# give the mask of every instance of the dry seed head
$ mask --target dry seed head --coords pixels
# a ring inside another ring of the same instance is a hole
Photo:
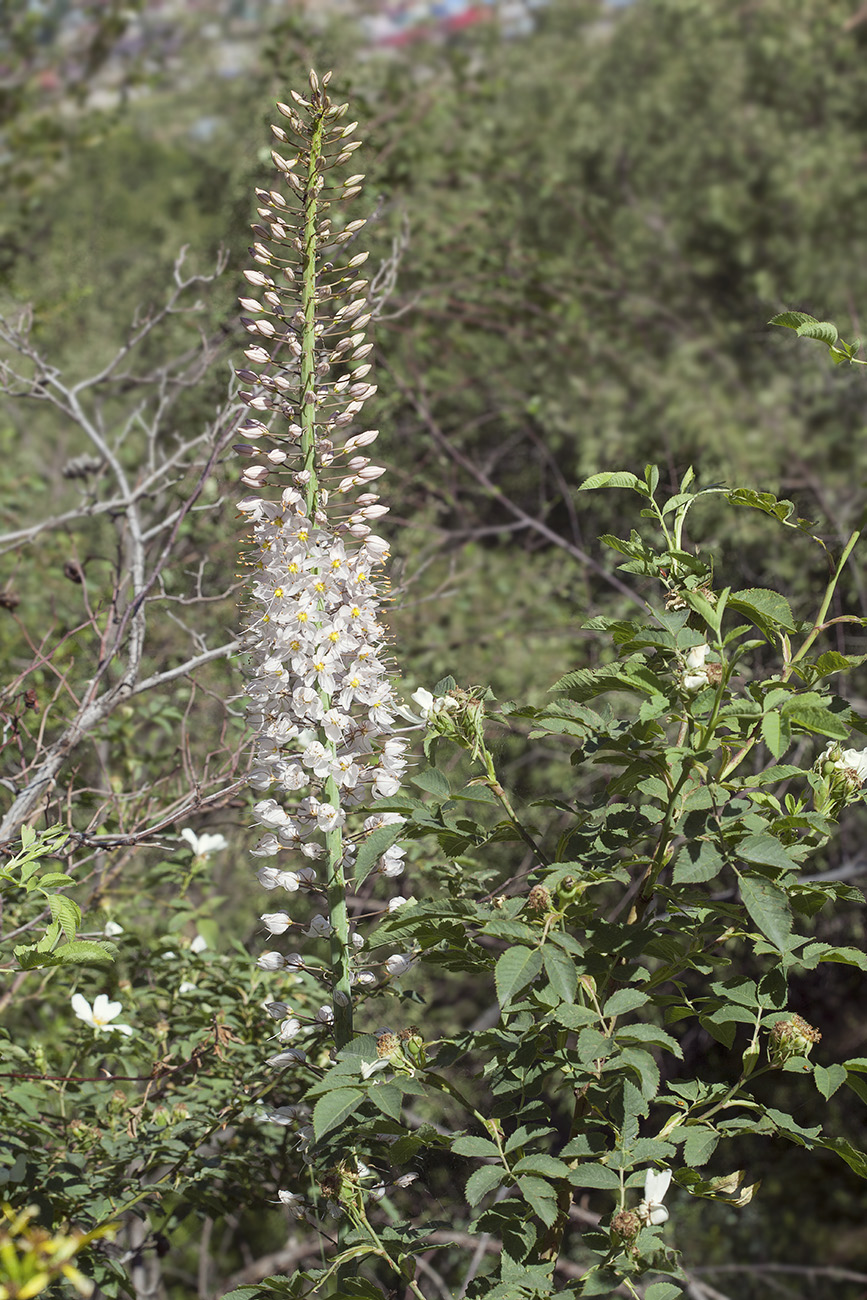
[[[390,1033],[382,1033],[377,1040],[377,1058],[384,1059],[389,1057],[399,1050],[400,1044],[397,1036]]]
[[[640,1229],[641,1224],[636,1214],[631,1211],[622,1210],[613,1216],[611,1222],[611,1235],[618,1241],[630,1241],[636,1237]]]
[[[526,908],[531,912],[541,915],[545,914],[551,911],[551,896],[549,891],[544,885],[535,885],[529,892],[526,903]]]

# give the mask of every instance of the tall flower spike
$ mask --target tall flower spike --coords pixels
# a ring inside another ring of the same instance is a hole
[[[403,740],[391,731],[395,701],[386,666],[386,636],[379,619],[379,593],[370,575],[388,559],[388,544],[372,531],[373,522],[388,511],[369,488],[385,471],[361,454],[378,436],[374,429],[346,436],[376,387],[368,381],[368,281],[356,275],[368,254],[348,255],[364,220],[344,222],[339,204],[360,192],[362,175],[333,180],[361,143],[350,139],[358,124],[343,124],[348,105],[334,105],[326,92],[330,73],[320,83],[311,71],[308,98],[292,91],[293,104],[277,104],[289,127],[271,127],[282,152],[272,151],[277,177],[273,189],[257,189],[259,219],[250,252],[256,267],[243,273],[256,298],[242,296],[243,324],[251,338],[245,356],[257,369],[238,370],[250,416],[240,428],[246,440],[235,448],[249,462],[240,477],[255,493],[238,504],[252,528],[254,582],[244,642],[251,661],[248,716],[255,738],[250,784],[261,796],[253,811],[263,834],[252,852],[257,859],[294,853],[306,864],[323,858],[329,917],[315,918],[305,934],[330,938],[334,1036],[338,1049],[351,1039],[354,946],[349,932],[345,877],[356,847],[345,838],[347,816],[355,807],[395,793],[406,764]],[[315,870],[294,860],[256,872],[266,890],[316,888]],[[287,913],[268,912],[265,921],[271,935],[301,933]],[[258,962],[263,969],[278,970],[299,960],[268,951]],[[383,812],[365,823],[364,830],[402,819]]]

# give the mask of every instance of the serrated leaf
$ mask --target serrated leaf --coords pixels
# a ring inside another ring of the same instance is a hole
[[[623,472],[603,472],[589,476],[579,487],[578,491],[591,490],[602,487],[624,487],[631,488],[642,487],[646,496],[646,489],[634,473],[622,471]]]
[[[116,950],[112,947],[96,941],[86,940],[74,940],[57,948],[53,955],[59,965],[107,964],[115,960]]]
[[[667,1281],[660,1281],[650,1285],[644,1293],[644,1300],[677,1300],[677,1297],[683,1297],[683,1291],[679,1286]]]
[[[355,863],[354,880],[356,885],[360,885],[374,868],[378,860],[386,850],[394,845],[405,832],[404,824],[400,823],[383,826],[372,831],[360,845]]]
[[[512,998],[532,981],[541,972],[543,963],[541,951],[537,948],[529,948],[522,946],[516,946],[503,953],[498,960],[495,971],[495,977],[497,996],[501,1008],[507,1007]]]
[[[824,342],[829,346],[834,345],[839,337],[837,327],[830,321],[811,321],[802,323],[796,330],[797,336],[814,339]]]
[[[366,1091],[359,1089],[337,1088],[320,1097],[313,1109],[313,1124],[316,1141],[320,1140],[324,1135],[340,1125],[359,1107],[366,1097]]]
[[[796,626],[789,602],[780,594],[772,589],[758,588],[749,588],[730,593],[728,606],[753,618],[763,630],[772,630],[775,624],[789,631],[794,631]]]
[[[442,800],[448,799],[451,794],[450,783],[443,773],[435,767],[429,767],[423,771],[413,774],[410,778],[412,784]]]
[[[788,951],[792,928],[792,917],[789,903],[786,893],[772,881],[756,876],[741,876],[740,881],[740,893],[746,909],[757,928],[782,954]]]
[[[574,963],[562,949],[546,943],[541,949],[545,972],[552,988],[564,1002],[570,1003],[574,1002],[577,986],[578,974]]]
[[[465,1196],[468,1203],[472,1206],[476,1206],[482,1197],[500,1185],[506,1175],[506,1170],[501,1166],[485,1166],[474,1171],[468,1179],[465,1190]]]
[[[499,1152],[495,1143],[483,1137],[469,1135],[471,1136],[461,1136],[453,1140],[451,1150],[456,1154],[470,1157],[499,1159]]]
[[[791,723],[809,731],[840,740],[848,739],[849,730],[844,721],[828,709],[820,706],[800,704],[796,696],[790,705],[785,705],[784,712]]]
[[[769,751],[775,758],[779,758],[789,747],[791,743],[791,727],[788,717],[777,712],[764,714],[761,723],[761,729],[762,737]]]
[[[568,1180],[573,1186],[606,1190],[620,1190],[620,1177],[618,1172],[600,1164],[582,1164],[576,1169],[571,1170],[568,1176]]]
[[[719,1135],[715,1129],[708,1125],[697,1125],[686,1128],[686,1136],[683,1146],[683,1155],[684,1163],[692,1169],[699,1168],[709,1160],[719,1142]]]
[[[538,1153],[525,1156],[513,1166],[513,1174],[532,1174],[544,1178],[567,1178],[570,1173],[569,1167],[564,1161],[543,1153]]]
[[[797,865],[776,837],[767,833],[759,833],[744,837],[737,846],[736,853],[741,860],[755,865],[769,866],[789,871],[797,869]]]
[[[825,1067],[817,1064],[814,1068],[813,1077],[817,1089],[827,1101],[847,1080],[847,1070],[841,1065],[835,1064]]]
[[[394,1084],[386,1082],[380,1082],[368,1090],[368,1097],[383,1114],[396,1121],[400,1119],[403,1096],[400,1090]]]
[[[52,920],[58,924],[67,940],[72,940],[81,921],[82,917],[81,909],[73,900],[63,895],[52,895],[48,900]]]
[[[805,324],[815,322],[816,318],[805,312],[793,311],[786,311],[776,315],[769,320],[768,324],[786,327],[796,330]]]
[[[650,995],[636,988],[625,987],[617,990],[609,997],[603,1007],[603,1016],[608,1017],[622,1015],[634,1010],[647,1003],[650,999]]]
[[[704,840],[694,840],[684,845],[678,853],[672,876],[672,885],[699,883],[715,878],[723,868],[724,861],[719,851],[712,842]]]
[[[523,1197],[546,1226],[551,1227],[557,1218],[557,1203],[554,1189],[546,1182],[531,1175],[519,1176],[517,1182]]]

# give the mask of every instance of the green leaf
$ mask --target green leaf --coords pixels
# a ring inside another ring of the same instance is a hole
[[[386,850],[396,843],[406,831],[402,823],[383,826],[372,831],[361,844],[358,851],[355,867],[354,880],[356,885],[361,884],[374,868],[378,860]]]
[[[54,895],[48,898],[49,907],[53,921],[59,924],[67,940],[72,940],[81,921],[82,917],[81,909],[73,900],[61,895]]]
[[[539,1153],[526,1156],[519,1160],[512,1169],[514,1174],[533,1174],[543,1178],[568,1178],[570,1174],[570,1168],[564,1161],[543,1153]]]
[[[650,995],[636,988],[625,987],[615,991],[606,1001],[602,1010],[605,1017],[622,1015],[634,1010],[647,1003],[650,999]]]
[[[465,1190],[465,1196],[468,1203],[472,1206],[476,1206],[482,1197],[497,1187],[507,1175],[507,1171],[501,1166],[488,1165],[475,1170],[468,1179]]]
[[[784,713],[791,723],[809,731],[840,740],[847,740],[850,730],[841,718],[832,713],[829,709],[813,705],[801,704],[796,696],[790,705],[785,706]]]
[[[535,1177],[526,1175],[518,1178],[518,1186],[524,1198],[546,1226],[551,1227],[557,1218],[557,1203],[554,1190],[547,1182]]]
[[[841,1137],[822,1140],[822,1145],[839,1156],[862,1178],[867,1178],[867,1154],[855,1147],[845,1139]]]
[[[571,1171],[568,1176],[568,1180],[573,1186],[580,1187],[620,1191],[620,1178],[618,1172],[600,1164],[583,1164]]]
[[[58,947],[53,954],[57,964],[66,965],[105,964],[115,960],[116,954],[114,947],[100,942],[88,940],[74,940]]]
[[[776,591],[763,588],[750,588],[734,592],[729,596],[728,605],[752,618],[762,630],[772,631],[778,626],[790,632],[795,630],[796,624],[788,601]]]
[[[660,1281],[652,1284],[644,1293],[644,1300],[677,1300],[677,1297],[682,1297],[683,1293],[682,1289],[678,1286],[668,1281]]]
[[[829,346],[835,344],[839,336],[837,328],[832,322],[824,321],[812,321],[803,323],[795,330],[799,337],[811,338],[825,343]]]
[[[697,1125],[686,1128],[686,1136],[683,1146],[683,1155],[684,1163],[692,1169],[700,1167],[709,1160],[719,1142],[719,1135],[715,1129],[708,1125]]]
[[[579,487],[579,491],[591,490],[603,487],[616,487],[639,488],[646,496],[646,488],[634,474],[630,472],[620,471],[622,472],[604,472],[591,475]]]
[[[401,1090],[392,1083],[386,1082],[378,1082],[375,1086],[369,1089],[367,1094],[369,1098],[384,1115],[391,1119],[399,1121],[400,1117],[403,1097]]]
[[[817,1064],[814,1068],[813,1078],[817,1088],[822,1095],[827,1101],[847,1080],[847,1072],[843,1065],[836,1064],[826,1067]]]
[[[423,790],[436,796],[442,800],[448,799],[451,794],[450,782],[438,768],[430,767],[423,771],[413,774],[411,778],[412,784]]]
[[[815,969],[818,964],[829,962],[850,965],[867,971],[867,955],[862,950],[851,947],[837,947],[824,943],[810,943],[799,953],[798,958],[799,963],[809,969]]]
[[[724,866],[724,861],[719,851],[712,842],[705,840],[694,840],[684,845],[678,854],[672,876],[672,885],[698,883],[712,879],[717,876]]]
[[[541,972],[543,963],[541,951],[537,948],[527,948],[523,946],[516,946],[503,953],[497,961],[495,976],[497,995],[501,1008],[507,1007],[512,998]]]
[[[456,1154],[470,1157],[489,1158],[499,1159],[499,1152],[496,1144],[488,1139],[477,1136],[461,1136],[453,1140],[451,1150]]]
[[[807,313],[796,311],[786,311],[771,318],[768,324],[786,327],[797,331],[802,325],[816,322],[816,318]]]
[[[578,973],[574,963],[562,949],[546,943],[541,950],[545,971],[551,986],[563,1001],[567,1003],[574,1002],[577,986]]]
[[[785,891],[771,881],[759,876],[741,876],[740,881],[740,894],[748,913],[760,932],[783,954],[788,951],[792,928],[792,918],[789,902]]]
[[[779,758],[791,744],[791,728],[788,716],[776,712],[763,715],[761,725],[762,738],[774,758]]]
[[[745,836],[737,845],[736,854],[743,861],[756,865],[775,867],[789,871],[797,869],[797,865],[777,838],[767,832]]]
[[[366,1091],[359,1088],[337,1088],[323,1095],[317,1102],[313,1111],[313,1124],[316,1141],[320,1140],[325,1134],[342,1124],[361,1104],[365,1100]]]

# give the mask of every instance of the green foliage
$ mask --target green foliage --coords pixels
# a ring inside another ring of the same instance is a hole
[[[44,869],[45,859],[59,857],[67,847],[69,836],[62,827],[57,826],[38,833],[28,826],[21,829],[22,850],[0,867],[0,879],[14,888],[1,894],[6,917],[28,918],[25,923],[13,928],[27,930],[41,921],[45,913],[29,916],[33,909],[28,903],[43,901],[51,918],[39,940],[14,945],[13,956],[21,970],[45,969],[52,966],[109,963],[113,960],[115,949],[111,944],[75,938],[82,921],[82,912],[77,903],[61,891],[74,883],[74,877],[62,871]],[[17,890],[20,901],[13,897]]]

